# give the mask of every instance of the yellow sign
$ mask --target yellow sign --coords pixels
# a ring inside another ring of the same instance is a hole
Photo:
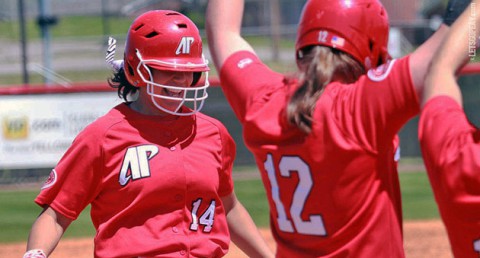
[[[18,116],[14,117],[4,117],[3,122],[3,134],[5,139],[23,139],[27,138],[28,134],[28,117],[26,116]]]

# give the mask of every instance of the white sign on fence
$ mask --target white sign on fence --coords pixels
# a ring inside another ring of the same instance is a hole
[[[80,93],[26,95],[0,95],[0,121],[1,125],[0,148],[0,169],[48,168],[54,167],[75,137],[83,128],[121,102],[115,92],[84,92]]]

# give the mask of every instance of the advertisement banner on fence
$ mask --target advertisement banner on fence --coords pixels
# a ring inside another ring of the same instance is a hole
[[[115,92],[84,92],[80,93],[24,95],[0,95],[0,121],[1,125],[0,146],[0,169],[48,168],[54,167],[70,145],[77,134],[86,126],[121,102]]]

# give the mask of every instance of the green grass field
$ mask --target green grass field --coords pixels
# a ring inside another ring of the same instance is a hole
[[[32,202],[39,190],[10,190],[8,191],[0,191],[0,243],[26,241],[32,223],[42,209]],[[431,219],[438,218],[438,213],[428,181],[426,174],[422,172],[416,172],[412,173],[401,173],[400,177],[402,189],[403,204],[404,220],[412,220]],[[237,180],[235,183],[236,193],[238,197],[250,213],[256,223],[260,227],[269,227],[268,208],[264,189],[260,179],[253,179],[251,180]],[[89,217],[89,209],[86,209],[76,221],[74,221],[68,229],[64,237],[70,238],[77,237],[94,236],[94,230]]]

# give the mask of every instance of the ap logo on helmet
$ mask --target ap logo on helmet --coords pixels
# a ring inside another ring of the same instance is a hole
[[[175,53],[178,55],[181,54],[190,54],[190,48],[193,42],[194,42],[194,38],[192,37],[182,37],[182,38],[177,48]]]

